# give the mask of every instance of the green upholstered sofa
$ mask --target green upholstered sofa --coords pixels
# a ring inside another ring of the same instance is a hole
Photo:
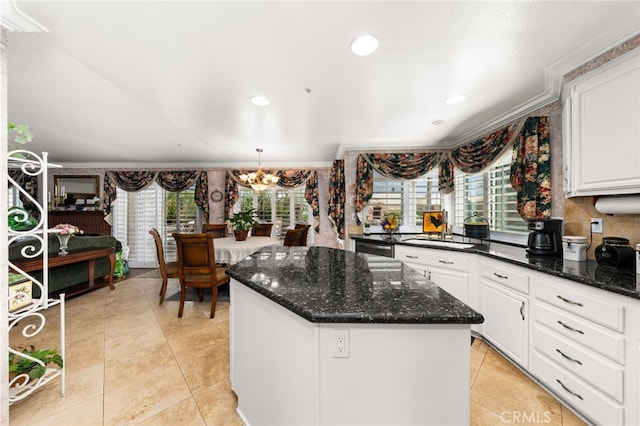
[[[88,261],[65,265],[49,269],[49,296],[54,297],[64,292],[70,295],[82,291],[82,285],[88,283]],[[88,236],[78,235],[69,239],[68,246],[68,251],[86,248],[114,248],[115,252],[121,251],[122,244],[113,236]],[[33,243],[36,239],[25,239],[12,243],[9,247],[9,261],[22,258],[21,251],[25,246]],[[110,260],[106,257],[95,260],[95,278],[108,276],[110,272]],[[50,235],[48,239],[48,250],[49,256],[56,256],[59,251],[59,243],[56,235]],[[36,280],[42,281],[42,271],[30,272]],[[38,287],[34,285],[33,292],[33,297],[40,297],[40,291]]]

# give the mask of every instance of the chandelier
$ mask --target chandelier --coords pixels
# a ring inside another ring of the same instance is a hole
[[[239,177],[242,182],[248,185],[255,190],[261,191],[266,189],[273,184],[278,183],[279,177],[266,173],[261,169],[260,162],[260,155],[263,149],[259,148],[257,150],[259,157],[259,162],[258,169],[254,172],[249,173],[245,174],[241,174]]]

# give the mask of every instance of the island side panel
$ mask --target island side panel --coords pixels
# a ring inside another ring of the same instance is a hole
[[[459,425],[470,424],[470,325],[458,324],[321,324],[320,329],[320,425],[439,425]],[[349,358],[335,357],[336,330],[348,330],[349,342]]]
[[[238,397],[238,406],[237,411],[246,425],[318,425],[318,418],[317,348],[318,342],[318,328],[313,324],[292,313],[231,278],[230,289],[230,369],[232,389]]]

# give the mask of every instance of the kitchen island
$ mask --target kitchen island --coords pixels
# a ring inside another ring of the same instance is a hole
[[[227,271],[231,278],[230,353],[231,386],[238,397],[238,412],[246,425],[335,425],[339,424],[396,425],[457,425],[470,423],[470,325],[483,322],[482,316],[398,260],[321,247],[269,247],[256,252]]]

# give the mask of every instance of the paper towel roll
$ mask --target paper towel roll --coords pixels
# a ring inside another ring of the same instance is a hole
[[[622,196],[602,197],[597,200],[595,206],[596,210],[604,214],[640,214],[640,195],[633,195],[631,196]]]

